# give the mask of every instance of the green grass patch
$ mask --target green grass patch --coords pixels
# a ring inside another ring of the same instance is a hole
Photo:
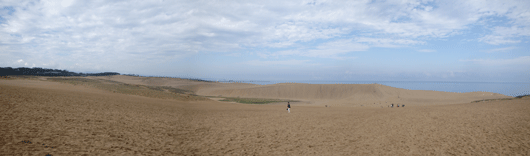
[[[492,101],[498,101],[507,100],[511,100],[519,98],[523,98],[521,97],[516,97],[514,98],[508,98],[494,99],[488,99],[480,100],[472,101],[471,103],[485,102]]]
[[[518,99],[525,97],[530,97],[530,95],[521,95],[519,96],[514,97],[516,98],[520,98]]]
[[[245,98],[227,97],[217,97],[219,98],[223,98],[225,99],[219,101],[234,102],[246,104],[266,104],[270,103],[287,102],[298,102],[300,101],[291,100],[273,99],[254,98]]]

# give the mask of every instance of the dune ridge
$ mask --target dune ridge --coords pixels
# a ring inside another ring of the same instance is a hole
[[[510,96],[488,92],[480,92],[458,93],[434,91],[416,90],[411,90],[396,88],[379,84],[303,84],[295,83],[291,84],[280,84],[240,88],[234,87],[230,88],[226,87],[210,88],[201,89],[197,93],[201,95],[216,96],[243,97],[266,98],[277,98],[292,99],[312,101],[328,101],[320,104],[331,103],[342,105],[358,105],[369,106],[371,103],[374,106],[385,106],[392,103],[401,104],[423,105],[434,104],[449,104],[462,103],[485,99],[490,99],[507,98]]]
[[[289,99],[304,101],[301,103],[316,105],[355,106],[386,107],[391,104],[405,104],[411,106],[448,104],[467,103],[479,100],[490,99],[511,98],[511,96],[488,92],[477,92],[459,93],[435,91],[401,89],[379,84],[314,84],[292,83],[283,83],[268,85],[260,85],[244,83],[225,83],[196,81],[174,78],[140,77],[117,75],[116,76],[94,77],[100,79],[106,79],[125,83],[158,86],[169,86],[189,90],[195,92],[195,94],[203,96],[216,96],[231,97],[254,98]]]

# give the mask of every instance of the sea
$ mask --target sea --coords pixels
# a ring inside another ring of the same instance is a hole
[[[393,87],[405,89],[416,90],[427,90],[436,91],[453,92],[460,93],[480,91],[485,92],[492,92],[514,97],[519,96],[530,95],[530,82],[468,82],[446,81],[224,81],[224,83],[230,83],[234,82],[245,83],[249,83],[263,85],[273,84],[280,83],[296,83],[319,84],[380,84]]]

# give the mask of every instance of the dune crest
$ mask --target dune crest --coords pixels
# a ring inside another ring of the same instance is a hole
[[[488,92],[477,92],[459,93],[435,91],[401,89],[379,84],[313,84],[291,83],[284,83],[268,85],[260,85],[244,83],[229,83],[207,82],[195,81],[175,78],[137,77],[117,75],[115,76],[95,77],[99,79],[105,79],[132,84],[159,86],[169,86],[189,90],[194,92],[198,95],[207,96],[213,96],[255,98],[289,99],[302,101],[307,104],[318,105],[355,106],[386,107],[391,104],[396,104],[412,106],[417,105],[431,105],[448,104],[467,103],[479,100],[488,99],[511,98],[510,96]]]
[[[258,98],[270,98],[291,99],[311,101],[322,104],[329,103],[336,105],[355,106],[359,105],[366,106],[386,106],[393,103],[398,104],[426,105],[439,104],[449,104],[464,103],[484,99],[510,98],[501,94],[486,92],[454,93],[448,92],[417,90],[411,90],[396,88],[379,84],[304,84],[294,83],[292,84],[280,84],[256,86],[250,88],[246,87],[225,87],[205,88],[198,91],[198,95],[217,96],[239,97]]]

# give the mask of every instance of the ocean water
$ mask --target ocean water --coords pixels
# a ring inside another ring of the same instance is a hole
[[[398,88],[414,90],[431,90],[436,91],[455,92],[459,93],[479,91],[497,93],[511,96],[530,95],[530,82],[453,82],[431,81],[238,81],[245,83],[250,83],[263,85],[281,83],[297,83],[320,84],[371,84],[375,83],[389,86]]]

